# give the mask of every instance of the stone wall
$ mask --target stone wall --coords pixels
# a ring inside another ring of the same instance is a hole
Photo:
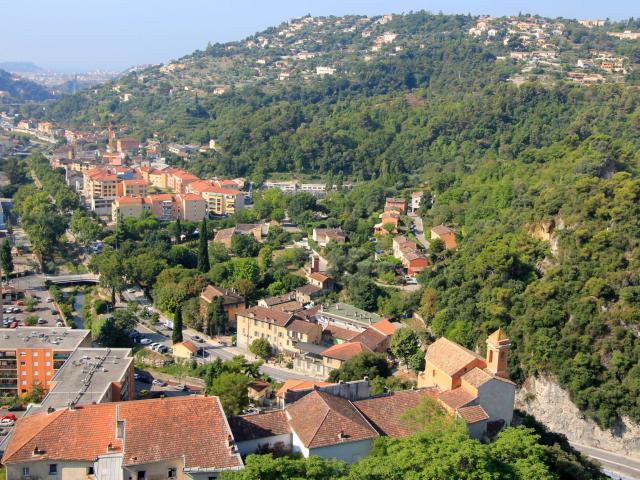
[[[640,458],[640,425],[634,424],[627,418],[623,418],[611,430],[602,430],[592,419],[587,419],[571,401],[568,393],[560,387],[556,381],[550,376],[542,376],[528,378],[516,394],[516,407],[532,415],[552,431],[566,435],[569,441]]]

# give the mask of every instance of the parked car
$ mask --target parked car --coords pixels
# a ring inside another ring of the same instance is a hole
[[[50,297],[49,297],[45,300],[49,303],[53,302],[53,299]]]
[[[57,310],[52,308],[50,311],[52,315],[57,315],[58,313],[58,311]]]
[[[19,411],[23,411],[25,408],[20,404],[16,404],[11,406],[7,409],[9,412]]]
[[[175,386],[175,389],[178,391],[187,391],[189,390],[187,386],[184,384],[179,384]]]
[[[242,413],[246,415],[253,414],[258,414],[259,412],[260,411],[256,408],[248,408],[243,410],[242,409]]]
[[[197,343],[202,343],[203,341],[203,339],[199,336],[196,335],[196,336],[191,337],[192,341],[199,342]]]
[[[45,324],[48,322],[43,318],[38,318],[37,323],[41,325]]]
[[[56,321],[56,327],[63,327],[65,326],[63,322],[62,321],[58,321],[57,323]]]
[[[0,426],[12,426],[15,424],[15,420],[7,419],[3,419],[1,420],[0,421]]]
[[[148,338],[141,338],[139,341],[140,344],[143,345],[149,345],[153,342]]]
[[[158,353],[162,353],[163,354],[168,352],[168,347],[164,345],[160,345],[156,350]]]
[[[25,306],[25,305],[24,301],[20,300],[21,301],[17,301],[16,304],[16,305],[21,306]],[[32,298],[36,298],[38,297],[34,297]]]
[[[7,419],[15,421],[17,420],[16,415],[12,413],[7,413],[9,414],[4,415],[0,420],[4,420]]]
[[[153,386],[154,385],[162,386],[163,387],[167,385],[167,383],[160,379],[154,379],[152,382]]]

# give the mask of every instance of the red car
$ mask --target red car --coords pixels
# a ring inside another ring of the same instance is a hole
[[[21,306],[25,306],[25,305],[24,301],[20,300],[21,301],[17,301],[16,304],[16,305]]]
[[[5,415],[0,419],[0,421],[5,420],[7,420],[16,421],[17,419],[16,415],[12,414],[14,413],[10,413]]]

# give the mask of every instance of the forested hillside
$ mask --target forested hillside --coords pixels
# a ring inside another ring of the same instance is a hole
[[[448,223],[461,233],[460,249],[434,256],[434,270],[424,275],[420,310],[434,331],[472,347],[496,327],[504,326],[514,342],[510,368],[517,381],[544,370],[555,374],[579,407],[606,427],[622,414],[640,422],[640,205],[640,91],[629,83],[580,86],[563,81],[529,82],[517,86],[505,80],[519,68],[513,60],[498,60],[500,50],[463,35],[475,19],[463,16],[437,16],[420,13],[397,18],[380,28],[411,32],[421,47],[400,49],[367,61],[355,54],[354,40],[363,36],[332,33],[318,49],[348,56],[337,74],[294,82],[251,82],[220,95],[210,94],[206,76],[192,65],[205,60],[227,72],[237,71],[240,56],[259,55],[236,47],[213,46],[183,60],[200,84],[185,90],[184,78],[155,69],[131,75],[101,89],[63,98],[46,111],[50,118],[63,124],[81,126],[106,120],[130,125],[130,131],[147,139],[156,131],[162,139],[197,143],[216,138],[219,148],[195,159],[187,166],[199,175],[247,176],[258,182],[275,174],[341,175],[365,183],[358,192],[393,190],[420,185],[432,194],[434,206],[424,213],[426,225]],[[358,219],[381,207],[382,195],[370,194],[371,204],[358,211],[348,200],[340,204],[339,220],[349,233]],[[133,91],[132,100],[121,101],[119,92]],[[598,36],[582,41],[584,46],[604,41]]]
[[[44,87],[28,80],[14,77],[7,71],[0,69],[0,91],[6,92],[4,96],[0,96],[0,103],[4,100],[23,101],[40,101],[53,98],[53,94]]]

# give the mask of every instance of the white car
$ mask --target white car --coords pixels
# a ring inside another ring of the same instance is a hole
[[[141,338],[139,343],[142,345],[149,345],[153,342],[148,338]]]
[[[56,322],[56,327],[64,327],[64,323],[60,321]]]
[[[5,419],[0,420],[0,426],[13,426],[15,423],[15,421],[9,418],[5,418]]]
[[[129,288],[128,290],[127,288],[127,293],[134,294],[132,293],[136,293],[136,289],[134,288]]]

